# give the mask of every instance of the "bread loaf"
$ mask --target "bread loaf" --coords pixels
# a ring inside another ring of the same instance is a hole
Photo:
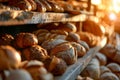
[[[22,59],[25,60],[35,60],[44,61],[48,56],[48,54],[46,50],[40,46],[38,45],[33,45],[33,46],[26,48],[22,50]]]
[[[0,46],[0,71],[8,69],[14,69],[19,68],[19,66],[21,62],[21,58],[20,54],[17,50],[10,46],[6,45],[7,46]]]
[[[83,22],[82,30],[86,32],[92,33],[93,34],[97,36],[103,36],[105,33],[105,28],[101,25],[99,23],[95,23],[95,22],[91,20],[87,20]],[[95,30],[96,30],[96,31],[95,32]]]
[[[103,54],[99,52],[98,52],[95,57],[99,60],[100,64],[100,66],[108,64],[107,63],[107,57]]]
[[[44,66],[44,64],[40,61],[34,60],[32,60],[28,62],[24,67],[24,69],[28,71],[31,75],[33,79],[34,80],[49,80],[47,79],[52,80],[53,80],[53,75],[47,71],[47,70]]]
[[[100,68],[99,61],[97,59],[93,58],[86,68],[82,71],[81,75],[84,77],[90,77],[95,80],[98,80],[100,77]],[[101,78],[101,80],[102,80],[102,79]]]
[[[30,33],[18,33],[15,37],[15,42],[14,42],[16,47],[21,48],[23,48],[30,47],[30,46],[38,44],[38,40],[36,36],[34,34]]]
[[[119,80],[119,78],[114,74],[110,72],[107,72],[105,73],[100,76],[100,80]]]
[[[63,59],[55,57],[56,56],[54,56],[47,58],[44,62],[45,66],[48,71],[52,73],[56,76],[60,76],[61,75],[65,72],[67,68],[67,64],[66,63]],[[62,65],[62,66],[61,67],[61,65]]]
[[[65,42],[57,45],[51,50],[50,54],[51,56],[55,56],[61,58],[69,65],[70,65],[76,62],[77,60],[78,54],[77,56],[77,51],[69,42]]]

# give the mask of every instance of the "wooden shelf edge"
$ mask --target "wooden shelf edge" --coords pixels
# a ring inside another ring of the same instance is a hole
[[[68,21],[78,22],[86,20],[86,14],[70,15],[72,14],[64,13],[57,13],[49,12],[43,13],[37,12],[23,11],[9,10],[0,10],[0,26],[5,26],[14,25],[29,24],[34,24],[43,23],[58,22],[70,22]]]

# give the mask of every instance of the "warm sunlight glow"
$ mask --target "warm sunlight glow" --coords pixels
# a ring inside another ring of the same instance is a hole
[[[112,6],[113,11],[117,12],[116,13],[120,12],[120,0],[113,0],[112,3],[111,8]]]
[[[95,5],[97,5],[101,4],[101,0],[91,0],[91,3]]]
[[[116,20],[116,15],[113,13],[109,14],[110,21],[111,20]]]

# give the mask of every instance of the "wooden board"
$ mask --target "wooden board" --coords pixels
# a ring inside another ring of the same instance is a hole
[[[107,39],[105,36],[98,45],[98,46],[92,48],[87,52],[85,56],[79,59],[78,60],[75,64],[69,66],[64,74],[61,76],[56,77],[55,80],[75,80],[77,77],[88,64],[98,51],[103,47],[104,47],[107,41]]]
[[[86,14],[88,13],[83,14],[83,12],[76,11],[78,12],[75,13],[77,13],[76,15],[65,13],[56,13],[48,12],[44,13],[36,12],[24,11],[8,10],[0,10],[0,26],[16,25],[27,24],[32,24],[43,23],[58,22],[70,22],[68,21],[78,22],[86,20]],[[71,12],[72,14],[72,11]]]

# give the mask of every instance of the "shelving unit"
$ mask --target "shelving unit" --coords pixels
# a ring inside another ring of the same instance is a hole
[[[55,22],[82,22],[89,18],[93,19],[93,16],[89,17],[87,16],[89,15],[93,15],[93,13],[91,13],[83,11],[69,11],[65,13],[61,13],[47,12],[43,13],[37,12],[28,11],[16,10],[0,10],[0,27],[7,26],[17,25],[32,24],[46,23]],[[103,38],[102,38],[100,42],[97,46],[90,49],[86,54],[86,55],[81,58],[79,58],[75,64],[69,66],[66,71],[62,76],[59,76],[55,77],[55,80],[75,80],[77,76],[78,76],[91,60],[100,49],[105,46],[106,42],[107,42],[107,38],[105,37]],[[82,1],[85,2],[87,1]]]

